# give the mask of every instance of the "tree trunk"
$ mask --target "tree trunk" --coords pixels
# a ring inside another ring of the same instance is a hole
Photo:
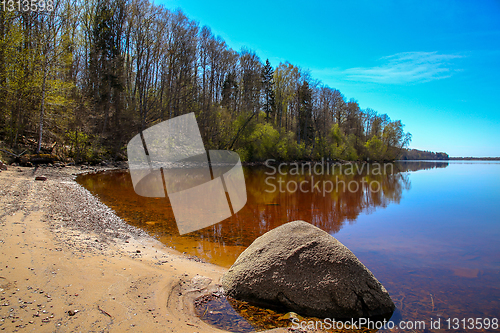
[[[47,64],[45,60],[44,67],[44,71],[42,85],[42,93],[41,110],[40,114],[39,131],[39,136],[38,145],[36,153],[39,154],[41,149],[42,142],[43,136],[43,125],[45,106],[46,85],[47,69]]]

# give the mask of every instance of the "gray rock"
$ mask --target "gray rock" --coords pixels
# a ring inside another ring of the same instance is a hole
[[[6,170],[8,169],[6,164],[4,164],[1,160],[0,163],[0,170]]]
[[[390,318],[395,306],[385,288],[348,248],[326,232],[304,221],[294,221],[274,229],[256,239],[239,257],[222,279],[223,288],[228,296],[262,306],[296,312],[302,315],[340,320],[354,318],[375,318],[379,317]]]

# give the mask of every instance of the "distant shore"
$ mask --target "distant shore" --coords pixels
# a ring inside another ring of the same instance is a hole
[[[500,157],[450,157],[449,160],[470,160],[487,161],[500,161]]]

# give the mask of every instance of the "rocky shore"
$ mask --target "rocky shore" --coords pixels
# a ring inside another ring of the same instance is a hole
[[[158,242],[141,230],[128,225],[111,210],[74,181],[74,175],[81,172],[92,172],[109,169],[109,166],[90,167],[60,166],[29,168],[8,165],[8,169],[0,171],[0,331],[13,332],[221,332],[202,321],[194,315],[193,299],[218,289],[220,278],[226,269],[213,265],[198,262]]]

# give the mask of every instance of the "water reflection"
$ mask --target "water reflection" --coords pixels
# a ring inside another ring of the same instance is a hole
[[[295,174],[288,168],[284,175],[270,175],[267,167],[245,167],[248,202],[244,209],[231,218],[206,229],[180,237],[167,199],[141,198],[134,193],[127,171],[80,176],[77,180],[130,223],[146,230],[168,245],[226,267],[230,266],[241,252],[258,236],[284,223],[299,219],[308,221],[332,234],[351,250],[374,274],[389,292],[404,320],[424,320],[428,323],[431,318],[441,318],[443,323],[447,318],[497,318],[500,305],[500,242],[499,206],[500,162],[404,162],[394,164],[394,168],[380,173],[358,168],[351,172],[346,169],[323,175],[305,173]],[[317,190],[289,191],[286,187],[290,182],[299,184],[305,181],[309,184],[319,182],[322,187],[326,182],[351,184],[352,192],[341,188],[330,191]],[[278,180],[285,185],[285,191],[269,191],[271,184],[279,185]],[[374,191],[370,185],[380,183],[380,191]]]
[[[234,216],[210,227],[183,236],[179,234],[168,198],[145,198],[135,194],[128,171],[108,172],[78,177],[78,182],[99,197],[129,223],[145,230],[166,244],[179,250],[223,266],[229,267],[243,250],[252,243],[254,239],[268,231],[292,220],[305,220],[332,234],[336,233],[347,223],[354,223],[360,213],[372,213],[378,208],[384,208],[393,203],[399,203],[405,190],[411,189],[407,171],[416,169],[412,164],[400,163],[388,167],[370,168],[369,164],[345,166],[318,173],[312,171],[297,175],[293,165],[280,169],[281,173],[272,174],[272,169],[265,166],[244,168],[248,199],[247,205]],[[422,168],[437,167],[422,163]]]
[[[248,171],[247,178],[247,189],[249,200],[244,216],[237,216],[237,223],[245,226],[245,232],[250,234],[243,235],[246,245],[260,235],[286,222],[297,220],[305,220],[330,233],[337,233],[346,222],[354,223],[359,214],[363,212],[369,213],[375,211],[377,207],[386,207],[391,203],[399,203],[402,197],[403,191],[410,189],[410,183],[407,174],[400,172],[381,174],[371,174],[366,172],[350,174],[338,173],[331,175],[308,174],[304,175],[292,175],[288,169],[286,174],[271,175],[268,168],[257,168]],[[228,220],[228,226],[234,222]]]
[[[394,164],[394,165],[396,169],[406,172],[411,171],[413,172],[421,170],[427,170],[439,168],[446,168],[448,167],[450,163],[449,162],[431,161],[400,161]]]

